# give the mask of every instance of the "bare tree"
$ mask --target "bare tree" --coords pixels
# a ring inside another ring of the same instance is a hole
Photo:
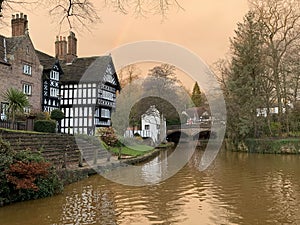
[[[33,6],[41,5],[45,8],[49,9],[49,12],[52,17],[58,20],[60,27],[66,23],[70,29],[73,28],[83,27],[88,28],[90,24],[93,24],[101,21],[98,10],[95,6],[96,0],[45,0],[41,1],[33,0],[25,0],[21,1],[11,0],[0,0],[0,17],[2,17],[4,12],[11,10],[13,10],[19,6],[30,5],[35,5]],[[102,0],[103,4],[103,7],[108,7],[113,8],[114,11],[120,12],[124,14],[133,14],[139,16],[146,16],[148,15],[159,14],[164,20],[167,16],[167,14],[172,8],[183,9],[178,0]]]
[[[51,16],[59,19],[59,23],[61,27],[65,22],[67,22],[70,29],[74,28],[75,27],[87,27],[87,25],[101,21],[101,20],[95,7],[92,2],[93,1],[87,0],[53,0],[52,3],[53,8],[51,8],[49,12]]]
[[[265,30],[265,60],[270,73],[267,76],[273,84],[276,96],[276,103],[278,106],[278,114],[279,122],[283,125],[284,117],[286,120],[286,129],[288,132],[288,113],[287,111],[289,99],[288,90],[289,74],[285,65],[284,65],[289,52],[293,49],[295,45],[300,39],[300,16],[299,5],[297,1],[289,0],[252,0],[251,3],[252,8],[259,14],[261,22],[263,23]],[[282,113],[286,111],[285,115]]]
[[[127,84],[131,84],[134,80],[136,80],[140,77],[142,72],[141,69],[134,64],[131,64],[121,69],[118,74],[119,80],[122,88],[123,87],[127,85]]]

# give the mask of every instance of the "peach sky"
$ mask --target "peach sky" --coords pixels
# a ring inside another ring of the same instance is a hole
[[[181,4],[185,10],[181,11],[174,10],[169,13],[167,20],[161,23],[161,17],[157,16],[153,16],[148,18],[136,18],[132,15],[123,15],[112,10],[106,9],[101,10],[99,14],[103,22],[95,25],[91,28],[92,32],[84,31],[81,33],[75,31],[78,41],[78,56],[83,56],[102,55],[112,49],[124,44],[131,42],[145,40],[160,40],[175,43],[185,47],[195,53],[209,65],[221,58],[225,57],[229,47],[229,38],[233,36],[237,22],[241,21],[248,9],[247,0],[180,0]],[[40,8],[36,10],[22,9],[23,13],[28,15],[29,23],[29,32],[34,44],[36,48],[49,54],[54,56],[54,46],[55,36],[58,35],[68,36],[67,28],[60,33],[57,25],[51,22],[47,11]],[[10,26],[2,29],[1,33],[10,37]],[[5,18],[6,22],[10,23],[10,14],[5,14]]]

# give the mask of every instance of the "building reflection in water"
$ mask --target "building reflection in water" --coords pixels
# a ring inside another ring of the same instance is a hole
[[[102,191],[95,187],[90,185],[88,186],[84,186],[82,190],[74,190],[72,194],[66,196],[65,201],[62,207],[61,223],[66,224],[72,224],[76,225],[92,224],[104,224],[110,225],[117,224],[116,217],[115,209],[115,205],[113,197],[110,191]]]

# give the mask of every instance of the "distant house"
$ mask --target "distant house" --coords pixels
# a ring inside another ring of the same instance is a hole
[[[186,115],[187,119],[187,124],[207,123],[208,123],[212,121],[211,114],[209,110],[209,107],[203,106],[201,107],[194,107],[186,109],[184,112],[181,113],[184,115]]]
[[[28,97],[30,107],[26,108],[24,112],[37,111],[41,111],[41,81],[42,67],[28,32],[28,23],[27,16],[22,14],[13,15],[11,22],[12,34],[11,38],[0,35],[0,83],[1,81],[0,89],[0,93],[4,92],[9,88],[15,88],[24,92]],[[0,94],[0,108],[1,118],[4,119],[7,112],[7,107],[8,103],[4,101]]]
[[[266,108],[257,108],[257,117],[267,117],[268,111],[268,109]],[[270,107],[269,110],[269,114],[278,114],[279,112],[279,107],[277,106],[273,107]],[[283,109],[283,113],[285,113],[286,109],[284,107]]]
[[[60,106],[66,117],[61,121],[61,132],[73,134],[77,133],[94,134],[96,129],[99,127],[106,127],[111,126],[111,114],[116,106],[116,92],[120,90],[120,86],[111,55],[90,57],[77,57],[77,40],[74,33],[70,32],[67,43],[66,38],[57,39],[55,43],[56,57],[60,59],[60,63],[63,73],[60,80],[60,93],[61,97]]]
[[[141,130],[137,130],[131,131],[133,130],[128,130],[126,131],[124,136],[127,137],[132,137],[137,134],[144,138],[151,138],[154,143],[158,143],[164,139],[165,139],[166,135],[166,120],[163,116],[156,108],[155,106],[151,106],[141,117]]]

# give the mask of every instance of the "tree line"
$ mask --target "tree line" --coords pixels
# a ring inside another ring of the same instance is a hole
[[[251,137],[281,136],[295,134],[300,130],[299,94],[300,64],[299,58],[300,54],[300,9],[297,1],[287,0],[265,0],[263,1],[255,0],[250,2],[251,7],[248,13],[244,17],[243,22],[238,23],[235,31],[235,35],[230,41],[231,46],[230,51],[230,58],[221,60],[217,64],[218,77],[223,89],[227,107],[227,134],[230,139],[237,141]]]

